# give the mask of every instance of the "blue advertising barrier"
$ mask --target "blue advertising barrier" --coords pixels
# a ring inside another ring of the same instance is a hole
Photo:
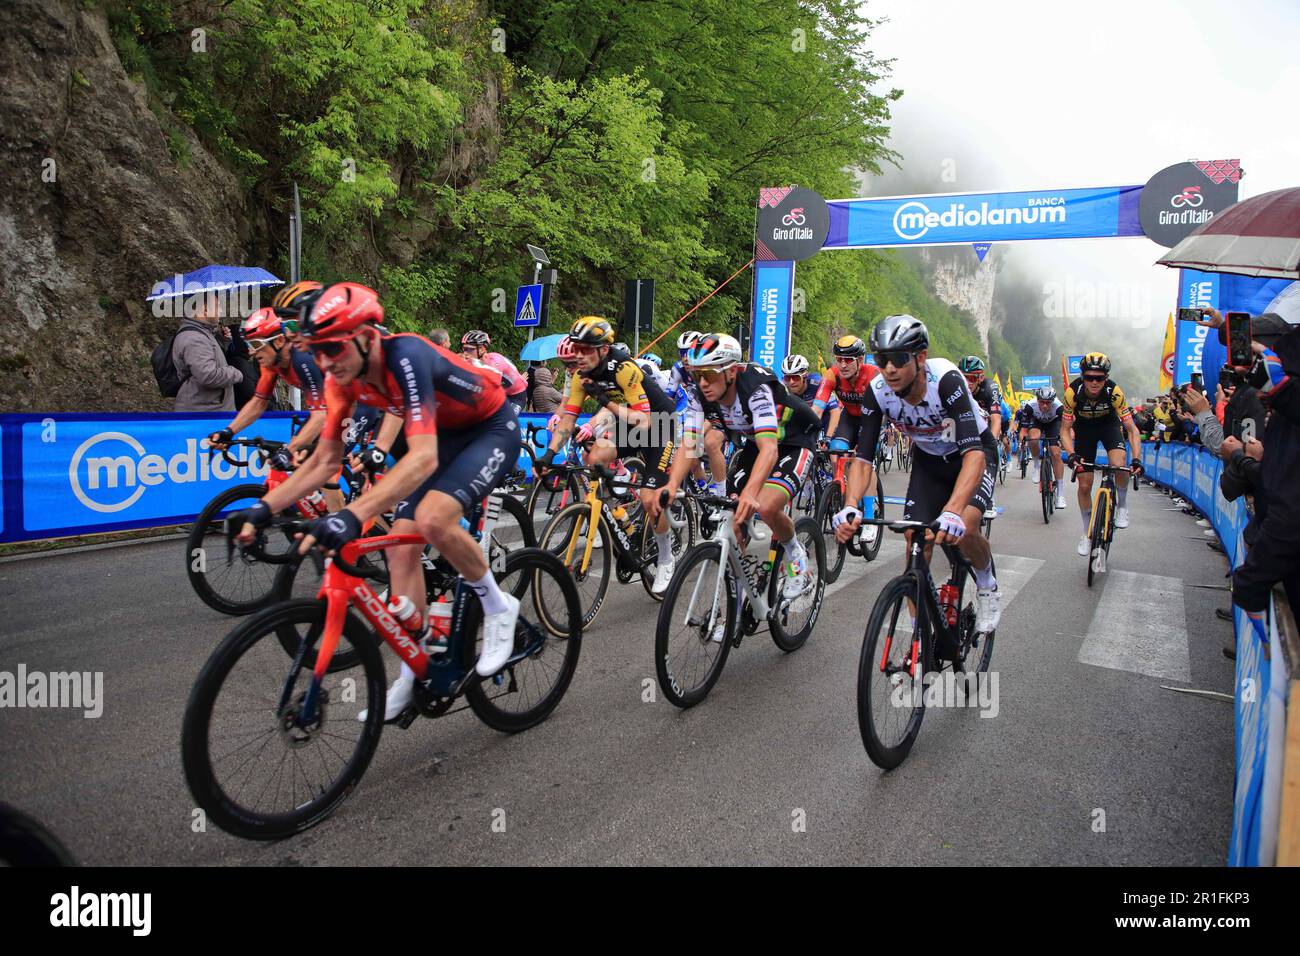
[[[1273,865],[1276,851],[1281,772],[1283,749],[1277,741],[1285,716],[1285,700],[1271,684],[1273,666],[1284,666],[1275,628],[1271,634],[1261,633],[1243,609],[1233,606],[1236,636],[1235,737],[1236,763],[1232,828],[1227,863],[1234,866]],[[1242,534],[1249,517],[1243,498],[1229,503],[1218,488],[1223,462],[1200,446],[1162,443],[1143,443],[1143,461],[1150,479],[1179,493],[1207,517],[1219,538],[1234,569],[1246,560]]]
[[[230,486],[264,480],[268,469],[246,459],[246,449],[236,448],[230,453],[244,464],[235,468],[200,445],[206,435],[230,422],[230,413],[0,415],[0,543],[172,525],[191,521],[213,497]],[[289,440],[294,412],[270,412],[243,434],[278,441]],[[521,425],[532,422],[544,427],[550,415],[521,414]],[[531,459],[521,451],[519,465],[531,478]]]

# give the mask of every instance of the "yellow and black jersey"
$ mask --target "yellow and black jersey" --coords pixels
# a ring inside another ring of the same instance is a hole
[[[1117,384],[1108,378],[1097,397],[1089,398],[1084,391],[1083,380],[1081,376],[1068,385],[1063,396],[1064,418],[1068,422],[1074,419],[1097,420],[1114,417],[1122,421],[1131,420],[1131,413],[1122,390]]]
[[[635,411],[648,412],[674,413],[676,406],[655,380],[646,377],[634,360],[611,357],[590,371],[571,375],[569,392],[564,408],[565,413],[578,415],[587,396],[583,381],[601,382],[608,387],[613,401]]]

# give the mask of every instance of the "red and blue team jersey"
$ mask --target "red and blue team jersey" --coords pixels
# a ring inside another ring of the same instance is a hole
[[[403,417],[406,435],[436,434],[439,429],[457,431],[469,428],[493,416],[507,402],[500,375],[495,369],[474,364],[418,335],[396,334],[379,338],[384,374],[382,386],[358,379],[345,387],[332,376],[327,376],[325,388],[327,417],[322,436],[331,441],[342,441],[345,421],[352,415],[354,406],[359,402]]]
[[[303,407],[311,412],[325,408],[324,377],[311,354],[303,350],[289,349],[289,367],[283,370],[277,366],[261,369],[254,396],[269,402],[273,400],[276,381],[281,378],[289,385],[302,391]]]

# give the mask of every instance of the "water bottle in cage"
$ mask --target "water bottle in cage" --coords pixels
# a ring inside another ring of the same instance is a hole
[[[939,603],[948,626],[955,627],[958,619],[958,609],[959,593],[957,587],[951,583],[945,583],[939,590]]]

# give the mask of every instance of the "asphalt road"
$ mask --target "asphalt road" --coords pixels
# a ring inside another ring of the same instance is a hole
[[[80,861],[91,864],[893,864],[1222,865],[1226,856],[1232,800],[1233,712],[1229,703],[1163,689],[1171,685],[1232,693],[1233,665],[1221,652],[1233,636],[1213,610],[1226,604],[1225,565],[1195,523],[1153,490],[1129,495],[1134,526],[1118,534],[1108,575],[1086,588],[1076,502],[1044,526],[1033,486],[1012,477],[997,494],[1005,510],[992,535],[1007,602],[991,662],[1000,682],[996,717],[959,709],[928,710],[915,748],[900,769],[884,774],[865,757],[855,713],[856,665],[865,621],[876,593],[901,564],[902,545],[893,535],[870,566],[853,557],[826,600],[816,631],[803,649],[786,656],[762,633],[744,640],[704,704],[683,713],[664,700],[654,681],[653,631],[656,609],[639,584],[618,587],[588,632],[572,688],[548,722],[515,737],[490,731],[468,711],[386,732],[362,784],[329,820],[293,840],[261,845],[193,826],[195,807],[180,770],[179,735],[184,704],[200,665],[233,623],[196,600],[183,573],[183,542],[173,541],[0,563],[0,672],[102,671],[105,707],[98,719],[62,709],[0,709],[0,797],[46,822]],[[906,477],[892,474],[886,489],[899,495]]]

